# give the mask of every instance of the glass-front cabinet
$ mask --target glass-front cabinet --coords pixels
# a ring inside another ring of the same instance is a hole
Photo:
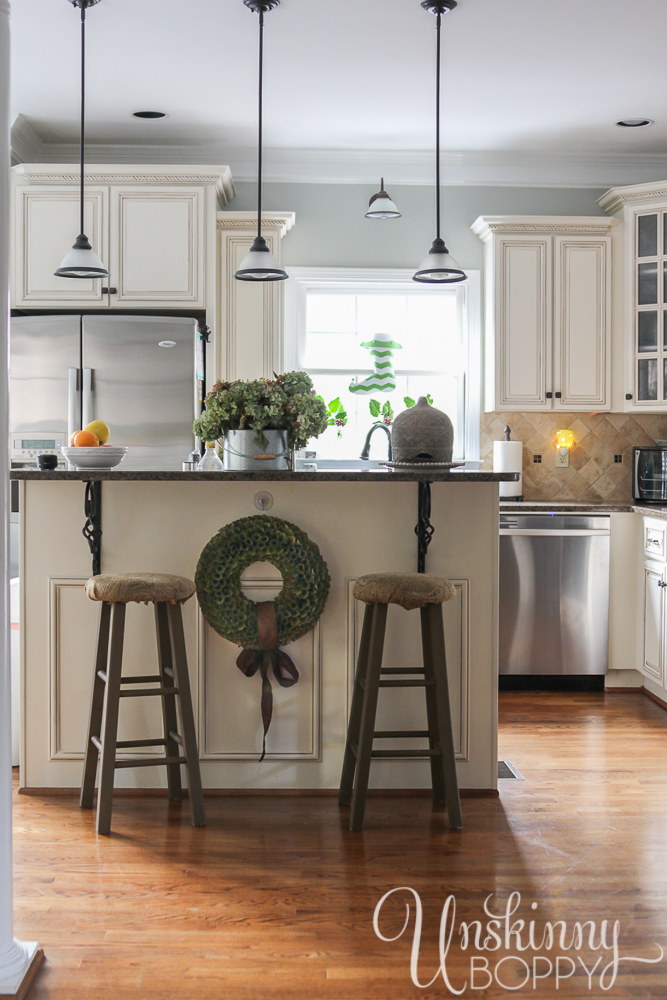
[[[638,412],[664,412],[667,408],[667,181],[614,188],[599,199],[599,205],[610,214],[623,218],[625,250],[624,264],[625,280],[625,308],[623,328],[625,363],[624,405],[626,410]]]
[[[664,402],[667,398],[667,211],[652,211],[635,215],[634,306],[634,343],[635,391],[633,395],[638,404]]]

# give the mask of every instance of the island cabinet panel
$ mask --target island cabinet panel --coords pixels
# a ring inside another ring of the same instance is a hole
[[[611,410],[611,237],[607,234],[618,223],[600,218],[480,217],[471,228],[485,242],[486,325],[485,370],[485,410]]]
[[[235,664],[240,649],[207,626],[193,597],[182,608],[204,786],[222,789],[336,789],[339,781],[364,607],[353,598],[354,581],[364,573],[416,570],[417,483],[386,480],[381,482],[273,481],[233,482],[221,481],[106,481],[102,483],[102,573],[148,570],[194,577],[201,550],[225,523],[258,513],[253,500],[259,490],[272,493],[272,514],[298,524],[318,546],[329,567],[331,586],[322,618],[315,628],[287,648],[300,674],[297,685],[283,689],[273,680],[274,709],[265,762],[257,763],[262,746],[261,677],[246,677]],[[90,569],[90,552],[82,536],[84,482],[39,480],[21,483],[22,583],[21,637],[23,653],[24,718],[21,781],[26,788],[79,786],[93,668],[99,605],[86,597],[83,588]],[[496,641],[498,537],[497,533],[498,483],[435,483],[433,489],[431,521],[436,530],[427,556],[427,571],[452,580],[457,596],[443,606],[455,747],[461,787],[495,789],[497,774],[496,717],[497,680]],[[157,669],[153,607],[130,604],[127,611],[124,672],[150,675]],[[393,607],[389,608],[385,665],[415,667],[421,663],[420,614]],[[378,718],[379,729],[425,729],[423,690],[388,689],[381,691]],[[161,737],[158,699],[122,699],[120,721],[122,740]],[[377,788],[429,788],[429,765],[411,760],[374,762],[370,783]],[[272,599],[283,584],[274,566],[255,563],[245,569],[241,588],[252,601]],[[163,768],[119,769],[115,784],[125,787],[165,787]]]
[[[110,239],[111,284],[118,290],[110,296],[112,305],[140,304],[151,300],[156,306],[188,303],[194,306],[204,306],[205,284],[199,263],[204,257],[204,199],[202,191],[196,188],[147,190],[142,187],[112,187],[110,193],[111,214]]]
[[[106,307],[108,296],[102,294],[102,281],[98,279],[83,279],[61,278],[54,274],[74,241],[80,227],[79,188],[71,185],[61,187],[39,186],[21,188],[17,191],[15,207],[14,282],[12,305],[36,308],[59,308],[75,303],[91,307]],[[108,189],[87,187],[84,202],[84,228],[94,250],[105,263],[108,258]]]

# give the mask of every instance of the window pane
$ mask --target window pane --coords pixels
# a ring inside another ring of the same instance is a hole
[[[657,303],[657,263],[638,264],[638,305]]]
[[[643,311],[638,313],[638,352],[657,352],[657,311]]]
[[[638,221],[638,257],[649,257],[657,255],[657,214],[639,216]]]
[[[648,401],[657,400],[657,359],[638,360],[638,399]]]
[[[397,295],[368,294],[357,296],[357,331],[361,341],[372,339],[374,334],[380,332],[387,333],[400,343],[405,338],[406,326],[406,298],[405,294]]]
[[[307,295],[306,322],[306,330],[316,332],[347,333],[355,333],[356,327],[356,296],[348,294],[335,295],[312,292]]]

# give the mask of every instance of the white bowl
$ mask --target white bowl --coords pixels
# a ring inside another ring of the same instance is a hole
[[[76,471],[108,471],[119,465],[129,450],[126,446],[109,446],[77,447],[69,446],[60,448],[62,454],[70,464],[74,465]]]

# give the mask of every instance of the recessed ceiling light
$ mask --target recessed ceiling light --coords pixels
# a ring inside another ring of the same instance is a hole
[[[140,119],[148,119],[152,120],[157,119],[161,119],[167,117],[166,113],[161,112],[157,111],[138,111],[133,113],[133,116]]]
[[[655,122],[647,118],[630,118],[618,121],[617,120],[616,125],[623,128],[642,128],[652,126]]]

